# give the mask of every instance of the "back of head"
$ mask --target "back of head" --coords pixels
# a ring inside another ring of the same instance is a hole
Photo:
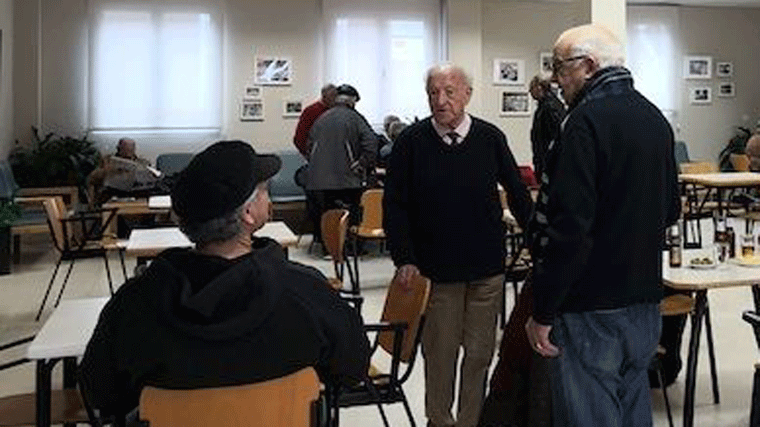
[[[389,137],[391,141],[395,141],[396,139],[404,129],[408,126],[406,123],[399,121],[390,124],[388,132],[388,137]]]
[[[195,156],[184,170],[180,173],[171,193],[172,205],[180,221],[180,227],[190,240],[199,245],[210,242],[227,240],[235,237],[240,231],[238,209],[251,198],[257,186],[277,173],[281,165],[280,159],[273,155],[258,155],[248,142],[237,141],[219,141]]]
[[[357,90],[352,86],[348,84],[342,84],[337,88],[335,102],[337,104],[347,105],[352,106],[360,100],[360,96]]]
[[[537,75],[531,79],[529,86],[529,91],[534,99],[538,100],[545,94],[551,91],[550,79]]]
[[[584,56],[588,56],[594,58],[600,68],[616,66],[623,66],[625,62],[623,46],[618,37],[610,30],[606,27],[598,24],[588,24],[566,30],[558,39],[555,45],[555,49],[559,49],[566,52],[567,57]]]
[[[337,87],[331,83],[324,86],[321,90],[321,101],[329,107],[334,105],[337,92]]]
[[[117,156],[124,158],[133,159],[136,155],[136,144],[134,140],[130,138],[120,138],[117,144]]]
[[[400,122],[400,118],[398,116],[392,115],[386,115],[383,121],[383,128],[387,136],[388,134],[389,136],[390,129],[390,125],[395,122]]]

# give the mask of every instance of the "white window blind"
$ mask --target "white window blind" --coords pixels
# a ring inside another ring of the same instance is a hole
[[[202,6],[176,1],[163,2],[155,1],[130,2],[102,0],[94,0],[90,2],[91,29],[90,84],[90,129],[95,130],[205,129],[221,127],[221,45],[219,12],[206,9]]]
[[[678,104],[678,86],[672,82],[680,82],[680,64],[678,56],[677,38],[679,22],[677,8],[673,6],[628,6],[627,11],[627,64],[634,76],[636,88],[659,108],[672,124],[677,114]]]
[[[399,0],[367,0],[360,2],[345,0],[323,0],[326,36],[325,63],[327,80],[336,84],[347,83],[354,85],[360,93],[361,99],[356,107],[371,123],[378,125],[386,114],[394,114],[407,121],[429,115],[424,85],[424,77],[426,69],[440,60],[440,37],[441,5],[440,0],[420,0],[412,2]]]

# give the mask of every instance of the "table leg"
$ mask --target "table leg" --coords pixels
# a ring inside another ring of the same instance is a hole
[[[43,359],[37,361],[36,374],[36,427],[49,427],[51,424],[51,371],[56,362]]]
[[[65,357],[63,363],[63,389],[72,389],[76,388],[77,382],[76,377],[77,367],[76,358],[72,357]],[[63,427],[76,427],[76,423],[65,423]]]
[[[755,309],[756,312],[760,313],[760,285],[756,284],[755,284],[751,286],[753,297],[753,298]]]
[[[704,320],[707,338],[709,360],[711,372],[712,390],[713,390],[714,404],[720,404],[720,399],[717,375],[717,370],[711,323],[710,315],[709,302],[706,304]]]
[[[694,312],[691,317],[691,333],[689,345],[686,374],[685,387],[683,427],[693,427],[694,417],[694,407],[697,361],[702,322],[706,308],[706,290],[698,290],[695,296],[696,299]]]

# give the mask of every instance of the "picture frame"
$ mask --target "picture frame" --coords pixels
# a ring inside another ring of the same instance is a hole
[[[734,82],[721,82],[719,84],[717,96],[721,97],[735,97],[735,86]]]
[[[502,90],[499,94],[499,106],[500,116],[512,117],[517,116],[530,116],[530,94],[526,91]]]
[[[539,53],[539,72],[542,76],[547,77],[551,76],[553,72],[552,67],[553,57],[553,53],[548,51],[544,51]]]
[[[520,59],[514,59],[498,58],[493,60],[493,83],[497,85],[525,85],[525,61]]]
[[[251,100],[258,100],[262,98],[262,87],[257,85],[247,85],[244,89],[244,93],[243,95],[244,99]]]
[[[712,76],[712,56],[686,56],[684,60],[684,78],[691,79],[710,79]]]
[[[711,88],[706,86],[699,86],[697,87],[693,87],[689,89],[689,99],[691,104],[698,105],[710,104],[712,100],[711,92]]]
[[[733,66],[732,62],[716,62],[716,77],[733,77]]]
[[[264,121],[264,105],[263,101],[259,100],[243,100],[241,104],[240,115],[240,121]]]
[[[283,117],[288,118],[299,118],[303,110],[303,101],[301,100],[285,99],[287,100],[283,100]]]
[[[290,85],[292,81],[292,62],[290,58],[284,57],[258,56],[255,59],[255,82],[259,85]]]

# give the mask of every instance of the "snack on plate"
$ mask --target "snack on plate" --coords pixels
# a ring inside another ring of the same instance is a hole
[[[702,258],[694,258],[690,260],[690,264],[695,265],[712,265],[713,261],[709,258],[708,257],[704,257]]]
[[[760,256],[758,256],[752,255],[754,256],[742,257],[741,258],[741,263],[749,265],[760,265]]]

